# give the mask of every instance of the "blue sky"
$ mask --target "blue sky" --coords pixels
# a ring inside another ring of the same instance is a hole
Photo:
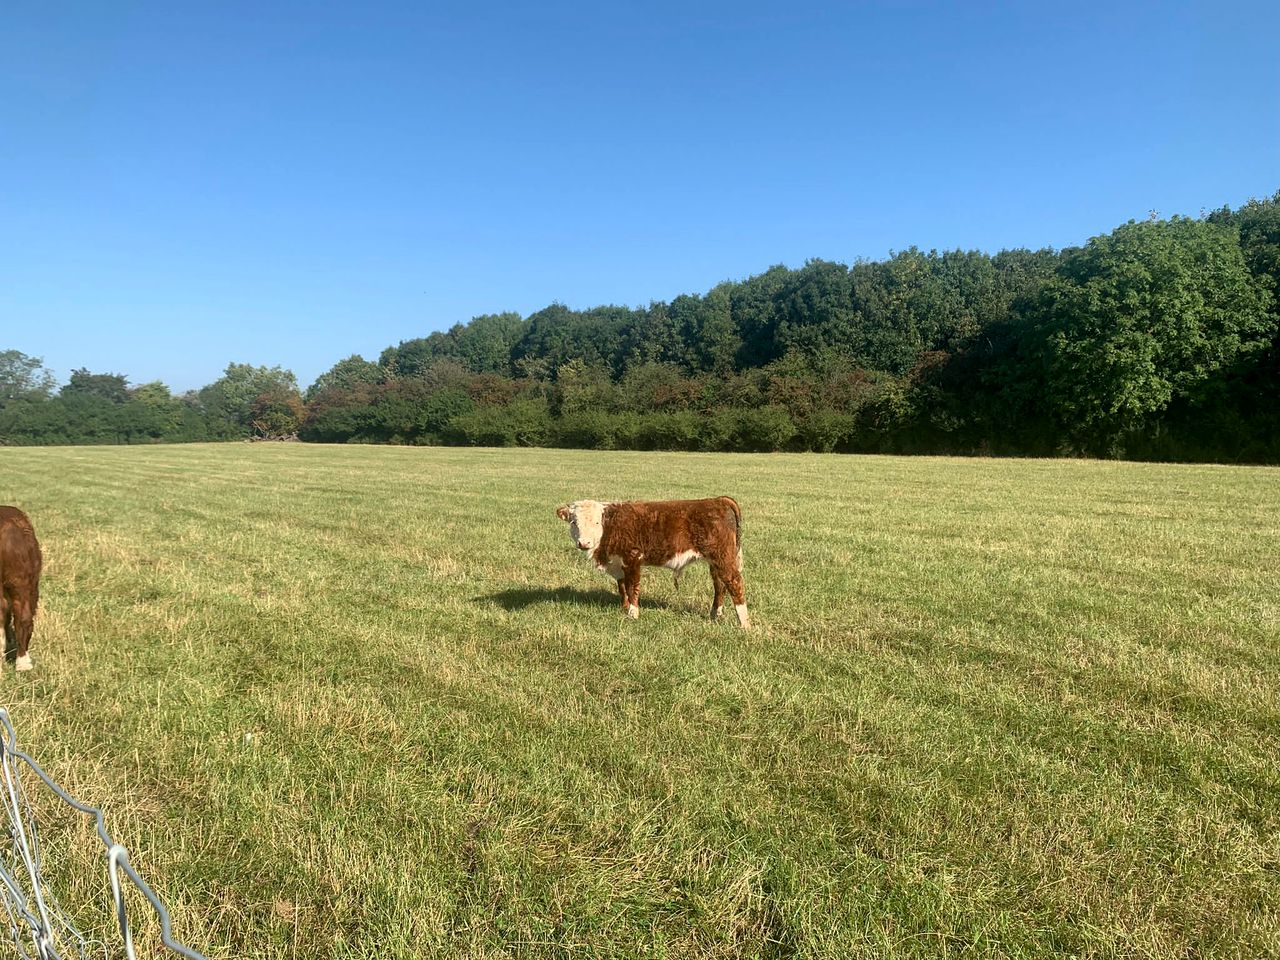
[[[543,3],[67,3],[9,0],[0,12],[0,344],[41,358],[63,380],[77,366],[190,389],[215,380],[229,361],[287,366],[303,385],[352,352],[375,358],[384,347],[490,311],[531,312],[547,305],[643,304],[806,259],[882,258],[893,249],[1070,246],[1151,211],[1188,214],[1280,190],[1280,4],[1268,3]]]

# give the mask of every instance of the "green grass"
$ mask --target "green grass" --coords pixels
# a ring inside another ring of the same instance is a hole
[[[177,935],[215,957],[1280,957],[1280,469],[1082,462],[228,445],[0,450],[0,500],[29,510],[45,548],[46,570],[31,673],[0,678],[23,744],[78,796],[105,808],[111,828],[174,910]],[[566,499],[721,495],[743,504],[747,589],[755,630],[707,621],[711,583],[704,567],[692,568],[677,594],[666,571],[645,573],[639,622],[622,617],[612,584],[574,549],[553,509]],[[98,853],[83,835],[50,830],[51,866],[86,925],[104,923]]]

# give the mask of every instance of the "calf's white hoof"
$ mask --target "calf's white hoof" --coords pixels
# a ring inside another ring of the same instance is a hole
[[[744,629],[750,629],[751,623],[747,608],[745,604],[735,605],[735,611],[739,625]]]
[[[635,605],[629,605],[626,611],[628,617],[632,619],[638,619],[639,615],[639,608]]]
[[[18,656],[16,662],[16,670],[20,672],[27,671],[33,669],[33,663],[30,655]]]

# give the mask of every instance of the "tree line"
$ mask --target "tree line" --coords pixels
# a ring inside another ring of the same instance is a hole
[[[1112,457],[1280,463],[1280,191],[1274,197],[1200,215],[1128,223],[1077,248],[984,252],[906,250],[879,261],[810,261],[796,270],[778,266],[750,278],[638,308],[604,306],[578,311],[557,303],[529,316],[496,313],[385,349],[375,362],[356,355],[339,361],[303,392],[288,370],[232,363],[214,384],[176,397],[160,382],[130,386],[125,376],[77,370],[59,390],[38,360],[14,351],[0,352],[0,443],[129,443],[294,435],[305,441],[730,451],[788,450]]]

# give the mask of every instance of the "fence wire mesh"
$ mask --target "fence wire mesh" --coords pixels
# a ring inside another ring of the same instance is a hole
[[[129,862],[127,851],[107,834],[103,811],[74,799],[31,757],[20,749],[8,711],[0,706],[0,786],[7,822],[8,840],[0,839],[0,892],[17,955],[25,960],[61,960],[72,957],[109,957],[119,955],[119,948],[84,935],[59,903],[42,874],[41,844],[36,815],[23,778],[27,771],[57,799],[79,813],[92,817],[98,838],[105,847],[112,903],[126,958],[136,959],[134,937],[126,902],[126,889],[132,885],[150,905],[160,924],[160,942],[169,952],[195,960],[206,960],[202,954],[172,939],[170,916],[164,904]]]

